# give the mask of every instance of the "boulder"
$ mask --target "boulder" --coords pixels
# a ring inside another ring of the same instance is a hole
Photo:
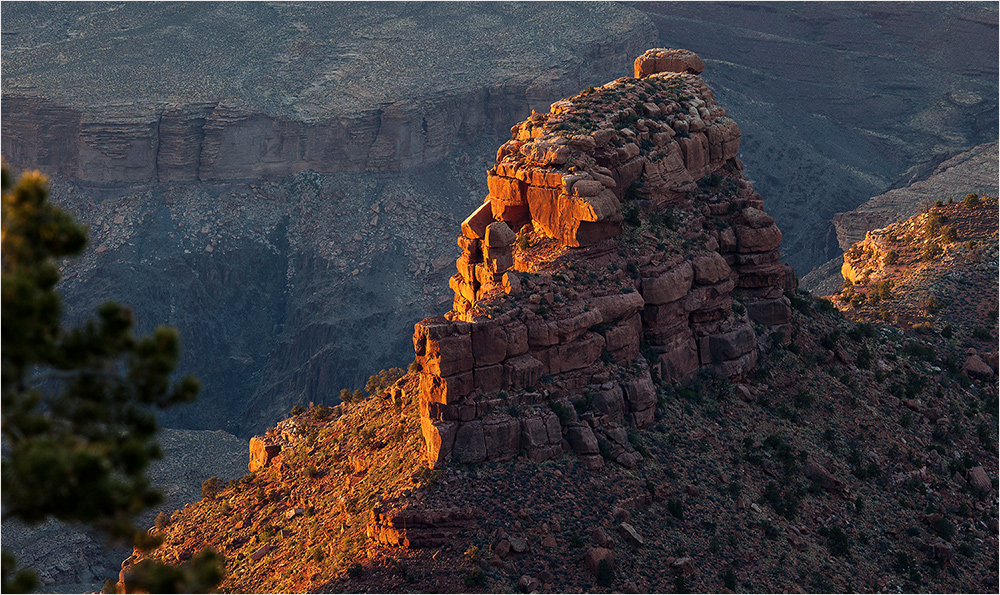
[[[641,284],[641,294],[645,304],[650,305],[664,304],[675,301],[687,294],[691,287],[694,277],[694,273],[691,263],[687,261],[683,261],[675,267],[656,277],[644,278]]]
[[[589,305],[600,312],[602,317],[602,322],[608,323],[629,317],[637,312],[641,311],[645,303],[643,296],[638,292],[629,292],[631,293],[609,295],[594,297],[589,300]]]
[[[489,224],[486,228],[484,238],[484,243],[487,248],[503,248],[511,245],[516,239],[516,235],[504,221],[500,221]]]
[[[643,78],[661,72],[671,72],[693,74],[699,74],[705,71],[704,63],[697,54],[688,50],[667,48],[657,48],[648,50],[634,61],[634,78]]]
[[[601,527],[596,527],[591,533],[591,540],[599,547],[607,547],[611,541],[607,534]]]
[[[462,232],[465,237],[471,239],[481,239],[485,237],[486,230],[489,225],[494,222],[492,208],[489,202],[485,202],[463,221],[461,225]]]
[[[262,436],[256,436],[250,439],[249,446],[249,472],[253,473],[267,466],[270,461],[279,454],[281,450],[281,446]]]
[[[742,211],[743,218],[748,226],[755,229],[769,227],[774,225],[774,219],[764,211],[752,207],[748,207]]]
[[[725,259],[718,253],[713,252],[709,254],[702,254],[695,257],[691,262],[693,270],[695,282],[701,284],[713,284],[729,277],[731,271],[729,266]]]
[[[782,235],[779,229],[773,225],[768,227],[758,228],[753,228],[741,225],[737,225],[733,227],[736,236],[737,244],[737,252],[741,253],[764,252],[778,249],[781,245]]]
[[[828,492],[839,494],[844,492],[844,483],[835,477],[821,465],[817,461],[810,460],[803,466],[803,472],[805,476]]]
[[[640,547],[644,545],[644,540],[638,533],[633,526],[625,522],[621,522],[618,527],[618,533],[625,541],[635,547]]]
[[[599,449],[597,440],[590,426],[586,424],[578,424],[567,427],[566,432],[566,438],[574,452],[581,455],[595,455],[599,453]]]
[[[615,564],[616,556],[612,550],[600,547],[589,548],[585,554],[585,564],[592,573],[596,575],[602,562],[607,562],[613,568]]]
[[[994,374],[993,369],[977,355],[970,355],[965,362],[962,369],[964,373],[970,377],[983,380],[989,380],[993,378]]]
[[[973,488],[986,491],[991,489],[992,484],[985,470],[982,466],[978,466],[969,470],[968,475],[968,482]]]

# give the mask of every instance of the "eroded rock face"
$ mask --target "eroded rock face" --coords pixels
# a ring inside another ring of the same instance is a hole
[[[593,469],[603,457],[630,467],[642,458],[628,442],[623,425],[643,427],[654,421],[657,381],[685,381],[700,370],[735,378],[751,370],[758,360],[758,339],[751,320],[787,338],[790,309],[784,290],[795,283],[780,260],[781,234],[736,160],[740,131],[698,75],[704,67],[697,55],[683,50],[651,50],[635,61],[641,79],[623,78],[554,103],[549,114],[536,114],[511,129],[512,140],[499,147],[496,166],[487,173],[490,195],[462,224],[458,244],[462,251],[449,284],[455,294],[452,312],[416,323],[414,337],[416,362],[421,368],[419,403],[428,458],[434,464],[506,459],[524,451],[532,461],[558,457],[571,448]]]

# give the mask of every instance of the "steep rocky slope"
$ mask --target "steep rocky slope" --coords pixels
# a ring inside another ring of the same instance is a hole
[[[975,341],[979,347],[995,348],[998,299],[996,281],[998,275],[997,196],[982,196],[972,193],[958,202],[950,200],[903,221],[867,233],[865,238],[846,251],[842,268],[844,284],[835,301],[850,317],[859,320],[885,319],[897,324],[952,334],[966,341]]]
[[[447,299],[448,230],[487,190],[478,172],[489,165],[485,157],[508,133],[510,123],[573,89],[607,80],[654,40],[654,29],[640,12],[614,5],[347,5],[89,4],[46,6],[4,4],[3,153],[12,163],[56,173],[53,195],[91,226],[91,251],[64,271],[69,316],[77,320],[105,299],[118,299],[134,307],[141,329],[165,322],[179,327],[184,343],[182,367],[204,380],[200,402],[168,413],[162,421],[176,427],[222,429],[246,437],[269,426],[295,403],[334,402],[341,387],[358,388],[372,372],[408,357],[408,328]],[[552,30],[545,23],[571,21],[572,27]]]
[[[927,178],[871,198],[854,210],[836,214],[834,220],[840,247],[846,251],[855,243],[863,241],[867,233],[897,222],[901,222],[925,210],[938,201],[960,200],[970,192],[996,196],[999,171],[1000,155],[997,142],[978,146],[944,161]],[[842,280],[841,271],[844,258],[838,257],[818,267],[802,278],[802,287],[820,295],[829,295],[839,291]]]
[[[127,590],[130,566],[147,556],[180,564],[204,547],[215,547],[227,560],[223,591],[646,591],[979,591],[997,588],[996,381],[962,375],[954,363],[962,348],[937,336],[913,337],[891,327],[849,322],[828,303],[788,290],[795,280],[777,260],[780,234],[726,146],[739,135],[699,76],[701,61],[690,52],[648,52],[636,62],[636,74],[570,98],[516,126],[489,173],[490,197],[463,222],[452,311],[416,324],[416,364],[395,383],[362,402],[298,412],[251,442],[251,473],[218,494],[178,511],[156,531],[166,539],[163,548],[127,559],[118,586]]]
[[[1000,174],[1000,154],[997,141],[979,146],[940,163],[928,178],[901,189],[895,189],[870,199],[852,211],[837,214],[833,219],[840,248],[846,251],[854,244],[863,240],[867,231],[882,228],[889,224],[909,218],[936,201],[961,198],[968,192],[995,195]]]

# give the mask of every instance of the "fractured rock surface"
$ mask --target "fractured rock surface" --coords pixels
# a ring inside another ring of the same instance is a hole
[[[729,377],[740,376],[756,366],[759,342],[751,320],[787,339],[790,313],[785,277],[795,277],[780,261],[781,234],[736,160],[740,133],[698,74],[701,62],[691,51],[650,50],[636,60],[635,70],[642,78],[623,78],[552,104],[549,114],[536,113],[511,129],[511,139],[497,150],[497,164],[487,172],[490,195],[462,224],[458,244],[462,251],[449,285],[454,292],[453,309],[445,315],[425,319],[415,326],[414,349],[421,374],[419,403],[424,436],[431,463],[471,463],[509,458],[524,450],[532,460],[554,459],[570,448],[589,461],[599,453],[629,468],[642,458],[630,447],[623,425],[643,427],[653,422],[656,399],[654,380],[684,381],[700,370]]]

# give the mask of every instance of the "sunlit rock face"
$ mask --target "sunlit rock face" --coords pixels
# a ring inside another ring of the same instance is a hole
[[[622,78],[553,103],[548,114],[536,113],[511,129],[511,139],[498,149],[496,165],[487,172],[489,195],[462,223],[458,244],[462,251],[449,285],[454,292],[453,310],[442,316],[428,318],[415,325],[414,347],[421,374],[419,403],[428,455],[433,463],[467,463],[508,458],[523,450],[534,460],[546,460],[573,449],[594,468],[603,464],[600,449],[610,449],[613,460],[630,467],[642,458],[627,442],[622,424],[643,427],[654,421],[655,381],[684,381],[700,371],[736,378],[754,368],[760,348],[789,337],[790,307],[782,292],[795,287],[795,274],[779,261],[782,235],[743,173],[738,153],[740,132],[698,74],[705,68],[697,54],[681,49],[648,50],[633,63],[637,78]]]

